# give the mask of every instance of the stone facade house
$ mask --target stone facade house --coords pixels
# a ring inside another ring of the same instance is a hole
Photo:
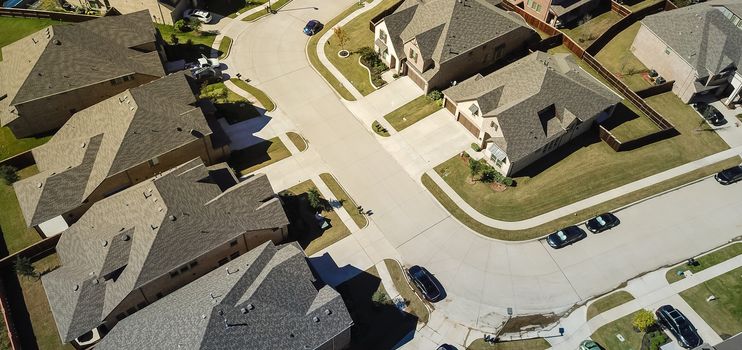
[[[162,61],[165,57],[159,32],[155,29],[147,12],[141,11],[121,16],[103,17],[80,23],[52,25],[2,48],[3,59],[0,66],[0,125],[9,127],[17,138],[51,132],[59,128],[75,113],[121,92],[164,76]]]
[[[672,91],[684,102],[692,102],[704,96],[714,96],[721,99],[728,105],[739,103],[742,89],[742,73],[739,69],[742,62],[742,2],[731,0],[716,0],[648,16],[641,21],[641,26],[631,46],[631,51],[647,68],[656,70],[661,77],[674,82]]]
[[[577,25],[580,20],[588,18],[600,8],[610,8],[610,0],[511,0],[506,0],[522,8],[528,13],[541,20],[554,26],[559,28],[567,26]]]
[[[278,350],[339,350],[348,348],[350,344],[352,320],[342,298],[337,292],[314,277],[300,246],[294,243],[277,246],[267,242],[159,300],[121,321],[95,348],[101,350],[172,349],[175,343],[184,349],[240,350],[245,349]]]
[[[60,267],[42,276],[42,283],[62,342],[72,342],[77,346],[87,346],[96,342],[117,323],[174,291],[268,241],[279,242],[286,240],[288,219],[266,176],[261,174],[239,183],[229,168],[225,166],[207,168],[201,160],[195,159],[161,175],[141,183],[94,204],[79,221],[63,233],[56,247],[61,263]],[[152,326],[151,331],[181,333],[184,329],[167,329],[160,326]],[[211,303],[208,293],[194,296],[204,299]],[[167,348],[177,348],[176,343],[161,344]],[[225,294],[214,294],[215,298]]]
[[[552,55],[538,51],[486,76],[478,75],[444,91],[444,106],[476,139],[483,149],[485,159],[506,176],[511,176],[539,159],[591,129],[597,121],[605,120],[611,116],[616,105],[622,98],[582,69],[566,54]]]
[[[426,92],[451,86],[453,82],[463,80],[483,70],[489,69],[504,62],[514,56],[525,54],[529,45],[539,40],[539,35],[522,20],[517,14],[505,11],[496,6],[500,2],[493,0],[405,0],[395,11],[375,24],[374,48],[384,63],[399,74],[406,74]]]
[[[47,143],[31,150],[40,173],[18,181],[13,185],[26,223],[47,236],[59,233],[73,223],[95,202],[198,156],[209,165],[224,161],[229,154],[228,142],[213,131],[199,107],[185,74],[174,74],[122,92],[104,101],[76,113]]]

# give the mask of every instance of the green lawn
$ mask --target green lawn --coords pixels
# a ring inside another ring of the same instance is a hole
[[[253,106],[251,102],[231,90],[222,82],[202,86],[200,93],[199,98],[204,99],[208,99],[212,101],[217,111],[217,117],[224,117],[229,124],[233,124],[241,122],[254,117],[260,116],[260,112]]]
[[[644,332],[637,332],[633,330],[632,322],[634,317],[637,312],[633,313],[618,319],[601,327],[592,334],[590,338],[599,344],[603,349],[616,350],[639,350],[641,347],[641,343]],[[621,342],[616,336],[618,333],[624,337],[625,341]]]
[[[436,101],[432,100],[425,95],[423,95],[391,112],[384,117],[394,128],[395,130],[400,131],[419,121],[442,108]]]
[[[676,187],[715,173],[719,171],[740,163],[741,158],[736,156],[731,158],[673,178],[652,186],[626,194],[613,200],[579,211],[573,215],[564,217],[529,229],[521,230],[504,230],[487,226],[478,222],[458,207],[433,181],[427,174],[423,175],[421,180],[423,184],[440,203],[458,220],[471,229],[485,236],[503,240],[516,241],[537,238],[566,226],[584,221],[600,213],[607,212],[650,196]]]
[[[322,210],[322,215],[330,222],[330,227],[323,231],[314,216],[315,211],[310,207],[307,195],[307,191],[316,187],[313,181],[307,180],[280,193],[282,197],[286,213],[290,220],[289,233],[292,238],[298,241],[308,256],[317,252],[348,236],[350,232],[339,217],[335,211],[331,209],[326,200],[322,197],[326,210]]]
[[[356,202],[345,191],[336,180],[334,176],[328,173],[323,173],[319,175],[322,180],[331,191],[336,199],[341,202],[342,206],[348,213],[359,228],[364,228],[368,223],[366,216],[358,212],[357,208],[358,206]]]
[[[243,80],[236,78],[231,78],[230,81],[243,90],[254,96],[263,107],[267,111],[273,111],[276,107],[274,103],[266,93],[256,87],[253,86]]]
[[[550,348],[551,346],[544,338],[537,338],[536,339],[532,339],[517,341],[503,342],[492,344],[485,342],[484,339],[478,339],[468,346],[466,350],[545,350]]]
[[[742,331],[742,280],[740,276],[742,273],[742,266],[728,272],[703,283],[680,293],[681,297],[697,312],[712,329],[724,339],[732,336]],[[714,295],[717,299],[710,302],[705,301],[710,295]]]
[[[372,128],[374,132],[380,136],[385,137],[389,137],[390,135],[389,131],[381,125],[378,121],[374,121],[372,124]]]
[[[608,11],[593,18],[587,22],[572,29],[562,29],[563,32],[578,43],[582,48],[586,48],[608,29],[614,24],[618,22],[621,18],[618,14],[612,11]]]
[[[322,37],[325,33],[336,25],[341,20],[362,7],[356,3],[334,18],[326,23],[321,31],[310,38],[307,45],[307,53],[310,63],[328,83],[340,96],[342,98],[349,101],[355,101],[356,99],[322,63],[319,59],[317,52],[317,45],[320,37]]]
[[[220,59],[224,59],[225,58],[229,55],[232,43],[232,39],[227,36],[223,36],[219,46],[219,52],[221,53],[219,57]]]
[[[168,59],[173,60],[179,58],[185,59],[188,61],[194,61],[202,56],[211,57],[211,48],[216,35],[215,33],[203,32],[182,32],[175,30],[174,26],[154,23],[156,27],[160,32],[167,45],[166,50],[168,53]],[[177,45],[173,40],[173,34],[177,39]],[[187,44],[190,39],[192,45]]]
[[[0,130],[0,160],[19,154],[45,143],[51,138],[51,135],[36,137],[30,137],[18,139],[14,136],[11,130],[7,127],[2,127]]]
[[[31,34],[48,26],[54,24],[59,24],[63,22],[46,19],[22,18],[17,18],[0,16],[0,28],[2,28],[2,35],[0,35],[0,48],[5,46]],[[0,49],[0,60],[2,60],[2,54]]]
[[[735,257],[742,254],[742,243],[737,242],[699,257],[695,259],[699,262],[699,266],[688,266],[684,263],[667,271],[666,276],[667,282],[672,283],[678,281],[684,278],[684,276],[677,273],[687,270],[696,273]]]
[[[258,11],[254,13],[250,15],[249,15],[242,19],[244,21],[254,21],[268,14],[266,11]],[[272,10],[276,11],[278,10],[290,2],[292,0],[278,0],[274,1],[271,1],[271,6]]]
[[[11,349],[10,340],[8,336],[7,326],[6,325],[3,318],[0,317],[0,349],[4,350],[8,350]]]
[[[290,156],[290,152],[285,146],[278,136],[271,139],[263,141],[257,144],[244,149],[233,151],[228,162],[229,165],[234,169],[238,176],[246,175],[264,167],[279,161]]]
[[[659,131],[659,128],[643,113],[628,100],[623,100],[616,108],[611,118],[601,124],[622,142],[624,142],[638,138]]]
[[[595,58],[600,62],[611,72],[628,85],[629,88],[636,91],[653,86],[653,85],[642,76],[642,72],[648,72],[648,68],[634,56],[630,49],[632,43],[641,25],[640,22],[636,22],[613,38],[603,49],[596,54]]]
[[[40,236],[33,228],[28,228],[24,219],[12,186],[5,185],[4,181],[0,181],[0,228],[8,250],[10,255],[25,248],[32,244],[41,240]],[[36,165],[19,170],[18,175],[22,178],[26,178],[38,173]]]
[[[359,64],[359,55],[355,52],[364,47],[374,47],[374,32],[370,30],[369,23],[371,19],[398,2],[398,0],[384,0],[379,4],[342,26],[342,30],[348,41],[341,47],[337,36],[333,33],[324,49],[325,54],[330,61],[354,86],[361,94],[366,95],[376,90],[370,81],[368,72],[365,67]],[[344,58],[340,58],[337,54],[342,48],[351,52],[351,56]]]
[[[287,132],[287,136],[300,152],[302,152],[308,148],[307,142],[302,136],[297,133],[293,132]]]
[[[635,299],[629,292],[623,291],[619,291],[605,296],[598,299],[589,305],[587,312],[587,321],[598,315],[606,311],[616,307],[630,301]]]
[[[633,12],[634,12],[638,11],[642,9],[663,1],[664,0],[638,0],[640,1],[631,2],[627,2],[624,6],[628,8]]]
[[[408,312],[418,317],[418,322],[427,323],[429,318],[429,312],[424,302],[412,288],[408,283],[404,272],[397,261],[389,259],[385,259],[384,262],[396,288],[400,295],[408,304]]]

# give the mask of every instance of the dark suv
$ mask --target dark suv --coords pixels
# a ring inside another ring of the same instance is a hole
[[[670,305],[664,305],[658,309],[655,313],[658,319],[658,323],[663,327],[668,329],[676,338],[680,346],[690,349],[700,346],[703,342],[696,329],[692,324],[681,312]]]
[[[416,265],[409,268],[407,271],[409,277],[420,291],[425,299],[431,302],[435,302],[441,300],[443,295],[438,282],[425,268]]]
[[[738,181],[742,180],[742,165],[737,166],[733,167],[723,170],[715,175],[714,177],[720,184],[727,185],[731,184]]]

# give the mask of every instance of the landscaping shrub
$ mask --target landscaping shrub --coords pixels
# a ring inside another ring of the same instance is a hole
[[[655,316],[651,311],[644,309],[638,311],[634,318],[632,322],[633,327],[641,332],[645,332],[649,329],[656,324],[656,320]]]
[[[376,304],[384,304],[388,303],[388,296],[383,292],[378,290],[377,289],[372,296],[372,301]]]
[[[484,171],[483,169],[480,179],[481,182],[486,183],[490,183],[494,182],[497,176],[500,175],[494,168],[486,168]]]
[[[472,149],[477,152],[481,151],[481,147],[476,143],[472,143],[471,146]]]
[[[187,21],[183,19],[180,19],[174,23],[174,29],[180,32],[186,32],[191,31],[191,29]]]
[[[355,52],[361,56],[360,62],[369,69],[371,73],[371,79],[373,84],[378,87],[384,85],[385,81],[381,78],[381,74],[389,69],[381,60],[376,52],[372,48],[368,47],[364,47]]]
[[[14,167],[7,165],[0,165],[0,177],[2,177],[6,185],[10,186],[11,185],[19,179],[19,177],[17,174],[17,169]]]
[[[179,42],[179,38],[174,34],[176,33],[171,33],[170,40],[173,45],[177,45]]]
[[[476,160],[471,158],[470,157],[468,166],[470,171],[470,174],[472,178],[478,174],[483,170],[483,164],[478,160]]]
[[[432,100],[435,101],[441,100],[443,98],[443,94],[440,91],[436,90],[432,90],[432,91],[428,93],[427,97]]]

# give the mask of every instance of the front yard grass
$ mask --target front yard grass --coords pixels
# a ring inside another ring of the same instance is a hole
[[[368,223],[366,216],[361,213],[357,210],[358,205],[347,193],[337,181],[334,176],[328,173],[323,173],[319,175],[322,181],[323,181],[343,207],[348,213],[359,228],[364,228]]]
[[[742,272],[742,266],[730,271],[680,293],[681,297],[693,308],[714,331],[723,339],[730,337],[742,331],[742,278],[739,277]],[[713,294],[717,299],[709,302],[705,300]]]
[[[628,302],[635,299],[629,292],[625,291],[618,291],[602,297],[591,303],[587,310],[587,321],[598,315],[606,311]]]
[[[219,50],[220,54],[219,59],[223,59],[227,57],[229,55],[231,48],[232,43],[232,39],[231,38],[227,36],[223,36],[221,42],[220,40]]]
[[[466,350],[545,350],[551,348],[551,346],[544,338],[536,338],[532,339],[504,342],[500,342],[493,344],[485,342],[484,339],[478,339],[468,346]]]
[[[620,20],[621,18],[618,14],[609,10],[608,11],[591,19],[583,24],[571,29],[562,29],[563,32],[578,43],[583,48],[587,48],[601,35],[609,28]]]
[[[0,16],[0,28],[2,28],[2,35],[0,35],[0,48],[5,46],[42,29],[53,24],[60,24],[64,22],[47,19],[25,18],[17,18]],[[2,59],[2,50],[0,50],[0,62]]]
[[[181,32],[177,30],[171,25],[153,23],[160,32],[164,41],[168,44],[165,48],[168,54],[169,60],[184,59],[187,61],[194,61],[202,56],[211,57],[211,48],[217,33],[205,32]],[[177,39],[177,43],[173,41],[173,34]],[[191,44],[188,44],[190,39]]]
[[[230,81],[240,88],[256,98],[266,111],[273,111],[276,107],[274,103],[266,93],[256,87],[251,85],[245,81],[237,78],[231,78]]]
[[[27,227],[25,220],[23,217],[13,186],[6,185],[4,181],[0,181],[0,231],[9,255],[19,251],[41,240],[40,236],[34,229]],[[29,177],[38,173],[36,165],[19,170],[18,174],[21,179]]]
[[[724,247],[704,255],[697,258],[698,266],[689,266],[684,263],[673,268],[667,271],[666,278],[669,283],[673,283],[686,278],[681,274],[678,273],[689,270],[693,273],[697,273],[715,265],[718,264],[742,254],[742,243],[736,242]]]
[[[291,154],[279,137],[275,137],[244,149],[233,151],[229,159],[228,164],[234,169],[238,176],[246,175],[264,167],[289,157]]]
[[[423,300],[417,294],[407,280],[404,272],[397,261],[389,259],[384,259],[384,262],[396,288],[400,295],[408,303],[409,312],[418,317],[418,322],[427,323],[429,318],[429,312]]]
[[[341,27],[347,40],[342,48],[337,37],[334,33],[329,39],[328,43],[324,48],[325,55],[329,60],[353,85],[364,97],[377,89],[371,84],[369,73],[359,62],[360,55],[357,52],[364,47],[369,47],[373,49],[374,43],[374,32],[370,30],[369,23],[371,19],[392,6],[398,2],[398,0],[383,0],[382,2],[371,9],[363,13]],[[351,53],[349,57],[344,58],[338,57],[338,51],[343,49],[347,50]]]
[[[642,72],[648,72],[649,69],[640,61],[635,57],[630,48],[637,33],[641,26],[641,22],[637,22],[632,25],[617,35],[600,51],[594,57],[600,62],[612,73],[628,85],[629,88],[635,91],[654,86],[642,76]]]
[[[606,324],[593,333],[590,337],[593,341],[597,342],[603,349],[618,350],[636,350],[641,348],[642,338],[644,334],[643,332],[637,332],[633,330],[632,321],[638,311]],[[616,337],[617,333],[621,335],[626,339],[623,343]]]
[[[566,226],[584,221],[598,214],[610,211],[662,192],[691,182],[718,172],[731,166],[739,164],[741,160],[738,155],[725,160],[667,180],[657,184],[626,194],[614,199],[577,212],[571,216],[567,216],[526,230],[504,230],[484,225],[471,217],[454,203],[446,194],[427,174],[423,175],[421,180],[423,184],[440,203],[459,221],[471,229],[485,236],[503,240],[516,241],[538,238]]]
[[[384,117],[398,132],[406,128],[428,116],[442,108],[437,102],[424,95],[422,95],[386,115]]]

